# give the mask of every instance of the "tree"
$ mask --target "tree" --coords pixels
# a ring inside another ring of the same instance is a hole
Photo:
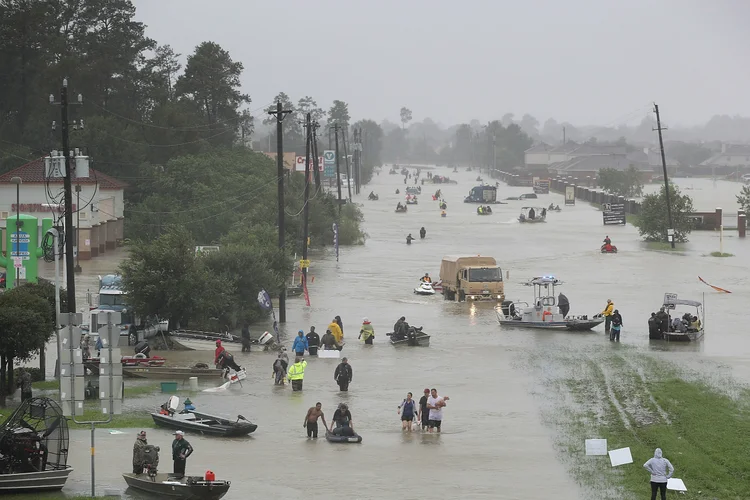
[[[348,128],[350,117],[347,103],[339,100],[334,100],[332,105],[328,113],[328,120],[330,124],[338,124],[345,130],[349,129]]]
[[[405,125],[412,120],[412,111],[405,107],[402,107],[400,111],[400,120],[402,124],[402,129],[405,128]]]
[[[297,119],[303,123],[306,118],[306,114],[310,112],[312,121],[320,123],[325,117],[325,113],[322,108],[320,108],[315,100],[311,96],[306,96],[299,99],[297,106],[298,115]]]
[[[191,319],[200,319],[212,316],[220,316],[225,313],[227,304],[234,290],[234,285],[225,275],[211,272],[201,257],[197,257],[195,251],[195,242],[189,232],[183,227],[171,228],[163,235],[152,241],[135,243],[131,247],[129,256],[120,266],[124,288],[128,296],[129,303],[141,316],[156,316],[169,318],[170,328],[188,325]]]
[[[640,174],[635,166],[631,165],[625,171],[609,168],[601,169],[598,174],[598,181],[603,190],[615,195],[629,198],[641,196],[643,191],[643,184],[640,179]]]
[[[538,131],[539,122],[536,118],[529,114],[524,114],[519,125],[523,131],[527,134],[531,136],[537,136],[539,132]]]
[[[24,361],[31,359],[38,350],[44,347],[51,336],[54,326],[54,310],[47,301],[25,286],[21,286],[10,290],[0,295],[0,346],[0,405],[4,406],[6,395],[15,392],[13,385],[13,368],[15,360]]]
[[[375,166],[380,166],[382,163],[381,155],[383,147],[383,138],[384,136],[382,128],[373,120],[360,120],[353,125],[354,128],[359,128],[362,132],[362,142],[363,146],[362,155],[362,162],[363,166],[362,177],[362,183],[367,184],[370,180]]]
[[[748,185],[742,186],[740,194],[736,196],[737,202],[740,206],[743,211],[750,217],[750,186]]]
[[[236,125],[240,117],[240,106],[251,102],[250,96],[240,92],[240,78],[243,68],[242,63],[233,61],[228,52],[213,42],[204,42],[197,46],[194,54],[188,57],[184,74],[179,77],[176,84],[176,96],[189,104],[203,117],[210,130],[205,139],[214,144],[231,144],[235,141]]]
[[[639,215],[634,224],[638,229],[641,236],[647,241],[666,241],[669,226],[665,190],[663,186],[658,194],[647,194],[643,199]],[[688,195],[682,195],[677,187],[670,183],[669,194],[675,242],[683,243],[688,241],[687,237],[693,228],[693,223],[690,217],[694,211],[692,200]]]

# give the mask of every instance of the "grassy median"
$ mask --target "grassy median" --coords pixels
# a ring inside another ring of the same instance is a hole
[[[650,492],[649,475],[641,466],[652,456],[655,448],[660,447],[675,467],[674,477],[683,479],[689,491],[682,498],[734,500],[750,498],[750,450],[746,442],[750,427],[749,390],[722,380],[720,389],[695,375],[623,345],[616,345],[614,350],[602,353],[579,353],[547,354],[558,358],[553,370],[546,369],[545,385],[548,405],[544,410],[545,419],[557,428],[557,444],[565,461],[576,480],[597,498],[617,500],[643,498]],[[635,463],[612,468],[607,456],[585,456],[584,441],[587,437],[608,439],[608,450],[629,446]]]

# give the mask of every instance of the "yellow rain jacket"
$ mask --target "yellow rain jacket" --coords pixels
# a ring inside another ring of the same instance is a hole
[[[602,311],[603,316],[611,316],[613,313],[614,308],[614,304],[615,303],[612,302],[608,303],[603,312]]]
[[[374,329],[370,323],[364,323],[361,328],[361,337],[363,341],[365,341],[369,338],[375,335]]]
[[[288,370],[288,380],[304,380],[304,374],[307,363],[304,359],[301,362],[292,364]]]
[[[343,333],[341,329],[336,321],[332,322],[328,325],[327,329],[331,331],[331,332],[335,338],[337,343],[341,344],[343,340]]]

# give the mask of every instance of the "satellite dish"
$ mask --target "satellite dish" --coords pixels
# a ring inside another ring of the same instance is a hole
[[[175,396],[171,396],[168,401],[168,405],[169,409],[175,411],[178,409],[180,401],[179,397]]]

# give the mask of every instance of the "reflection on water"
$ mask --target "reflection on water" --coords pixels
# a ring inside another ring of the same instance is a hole
[[[584,498],[557,457],[550,431],[541,423],[532,372],[519,361],[525,356],[572,350],[593,354],[621,348],[634,349],[693,367],[718,358],[739,377],[750,381],[750,345],[740,313],[748,302],[748,243],[727,232],[723,248],[737,257],[718,259],[704,256],[718,247],[718,235],[712,232],[692,233],[690,242],[677,252],[648,250],[632,226],[603,227],[601,212],[584,202],[567,207],[561,194],[540,195],[537,205],[559,204],[564,210],[549,214],[545,224],[513,224],[524,201],[494,206],[492,216],[476,217],[475,206],[461,202],[477,175],[438,167],[435,172],[459,180],[459,185],[425,185],[418,205],[411,206],[407,214],[393,214],[403,177],[381,173],[355,201],[362,204],[369,238],[365,246],[342,249],[338,264],[328,247],[311,252],[310,309],[300,297],[288,300],[288,322],[280,328],[289,346],[295,331],[314,325],[320,333],[337,313],[343,319],[349,359],[354,373],[349,393],[341,394],[332,378],[337,360],[310,359],[302,393],[292,394],[289,387],[275,387],[271,379],[273,354],[235,352],[238,362],[248,368],[248,380],[224,393],[190,393],[181,385],[178,395],[189,395],[198,408],[231,417],[240,413],[260,426],[250,439],[220,439],[187,435],[196,452],[188,461],[188,470],[201,475],[208,469],[234,482],[227,499],[247,498],[248,489],[258,498],[301,497],[314,499],[363,498],[396,499],[423,497],[427,488],[439,488],[443,498]],[[533,276],[552,274],[565,281],[560,290],[570,299],[572,315],[599,313],[610,297],[624,318],[621,345],[611,345],[601,331],[577,333],[537,331],[499,327],[492,305],[445,302],[440,295],[418,298],[412,291],[425,271],[437,277],[443,255],[492,255],[511,276],[504,282],[507,299],[531,300],[531,290],[521,284]],[[648,342],[647,318],[660,307],[665,291],[690,299],[706,298],[706,340],[692,344]],[[418,397],[426,386],[452,398],[445,410],[444,435],[401,434],[397,406],[409,390]],[[362,445],[338,445],[306,439],[302,423],[305,412],[319,400],[328,419],[340,400],[349,403],[356,429],[364,438]],[[134,429],[121,436],[97,430],[98,488],[125,488],[120,473],[129,469]],[[697,179],[688,180],[698,208],[729,206],[739,185]],[[430,348],[394,349],[385,334],[400,315],[432,335]],[[72,431],[72,462],[76,468],[65,491],[86,493],[88,486],[88,432]],[[115,271],[118,261],[110,256],[85,264],[78,295],[96,286],[96,275]],[[212,361],[213,352],[162,352],[173,366]],[[369,317],[376,331],[375,346],[366,350],[356,339],[362,317]],[[145,412],[155,409],[166,396],[157,394],[128,401],[127,406]],[[149,430],[149,441],[167,450],[172,438],[168,431]],[[440,187],[449,205],[445,219],[429,195]],[[618,247],[618,255],[599,254],[599,246],[606,233]],[[500,185],[498,197],[519,196],[530,189]],[[406,246],[405,236],[425,226],[428,237]],[[734,293],[718,294],[698,281],[697,275]],[[220,385],[220,380],[200,380],[201,389]],[[253,326],[254,336],[270,329],[269,323]],[[380,201],[366,201],[370,189],[380,195]],[[162,468],[170,468],[169,457],[162,452]],[[544,481],[518,480],[538,476],[543,468]]]

